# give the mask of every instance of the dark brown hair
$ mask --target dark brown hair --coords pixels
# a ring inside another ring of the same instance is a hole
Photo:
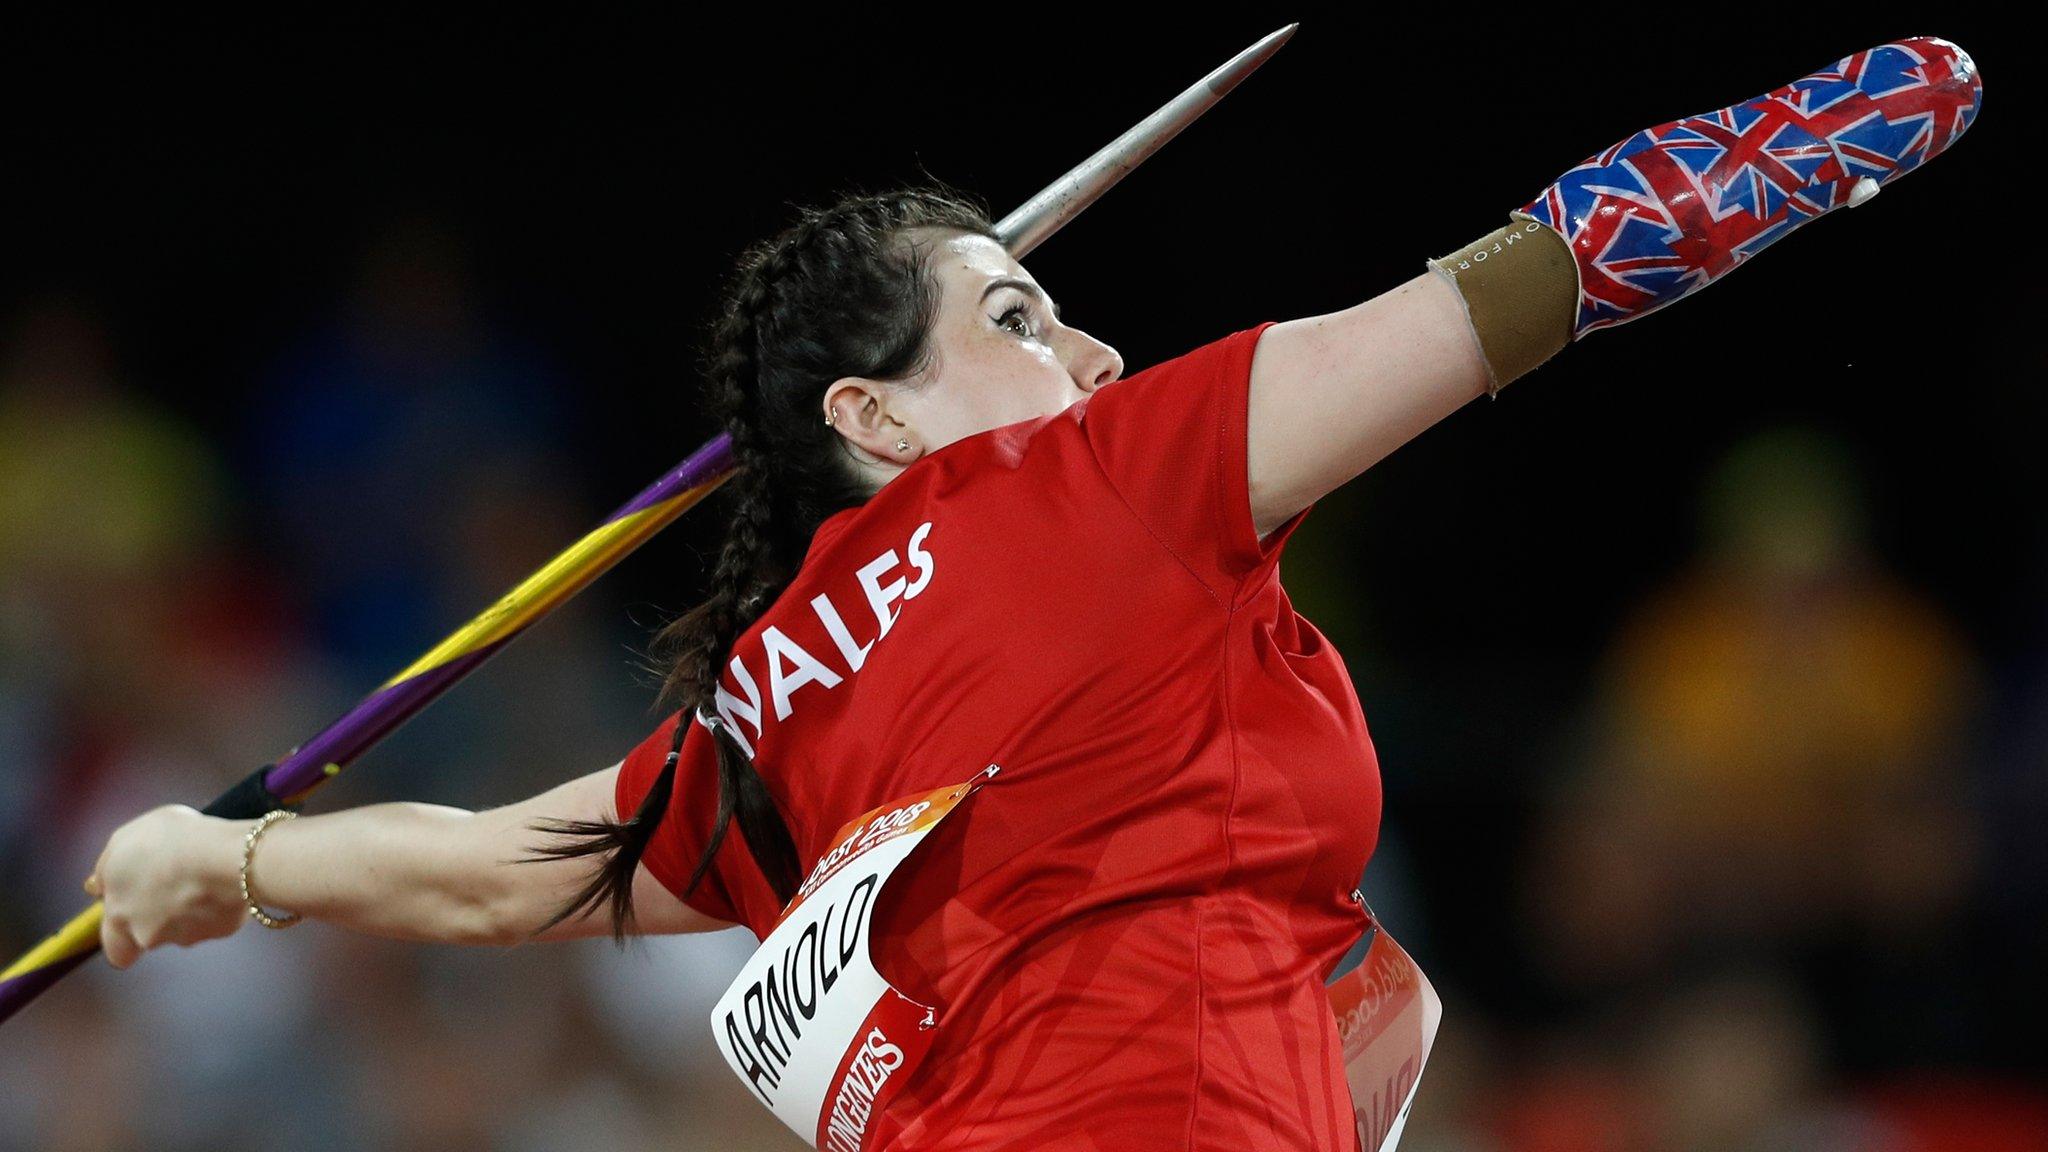
[[[669,806],[683,737],[699,715],[710,729],[718,755],[719,800],[708,843],[685,887],[692,892],[709,869],[734,818],[779,902],[791,900],[802,877],[794,839],[750,757],[712,707],[721,669],[732,644],[788,586],[822,520],[870,496],[839,433],[824,423],[822,397],[829,384],[848,375],[899,381],[928,369],[941,288],[929,265],[930,246],[906,234],[923,227],[999,238],[981,203],[937,181],[877,194],[850,192],[825,208],[801,208],[799,221],[742,254],[702,358],[705,401],[731,436],[737,471],[721,487],[734,503],[707,599],[662,628],[653,639],[653,660],[667,669],[655,706],[679,709],[672,751],[636,813],[622,821],[548,821],[534,828],[566,838],[535,850],[528,860],[603,857],[591,880],[535,934],[592,908],[609,904],[614,939],[624,943],[632,917],[632,880],[645,848]]]

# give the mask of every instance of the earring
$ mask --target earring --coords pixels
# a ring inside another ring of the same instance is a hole
[[[898,451],[907,451],[910,447],[909,442],[905,439],[899,438],[896,445]]]
[[[836,412],[828,412],[823,424],[829,427],[833,426],[836,418]]]

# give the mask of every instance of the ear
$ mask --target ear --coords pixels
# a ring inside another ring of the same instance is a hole
[[[834,381],[825,393],[825,409],[818,417],[822,422],[827,412],[833,416],[833,430],[875,459],[902,462],[903,453],[897,450],[896,442],[905,435],[906,424],[889,406],[897,398],[895,392],[882,382],[858,376],[847,376]]]

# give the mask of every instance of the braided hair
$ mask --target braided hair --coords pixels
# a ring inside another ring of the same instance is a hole
[[[915,229],[979,234],[1001,242],[982,205],[965,193],[933,181],[882,193],[848,192],[825,208],[799,208],[799,221],[742,254],[702,359],[704,398],[731,438],[737,472],[721,487],[734,503],[706,600],[661,628],[652,641],[653,659],[667,668],[655,706],[679,709],[671,752],[635,814],[622,821],[548,821],[534,829],[567,838],[537,849],[528,859],[603,858],[589,882],[534,935],[600,904],[609,906],[613,937],[623,944],[632,919],[632,877],[657,826],[667,814],[687,726],[700,718],[711,731],[718,758],[719,800],[708,843],[684,889],[686,897],[708,872],[734,819],[779,902],[792,900],[802,876],[794,838],[747,751],[713,707],[721,669],[732,644],[788,586],[822,520],[873,495],[840,435],[822,419],[824,391],[842,376],[901,381],[927,370],[932,361],[931,332],[942,292]]]

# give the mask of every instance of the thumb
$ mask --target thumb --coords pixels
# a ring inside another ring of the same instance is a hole
[[[103,848],[96,860],[92,870],[84,883],[84,889],[88,894],[98,898],[104,896],[102,875],[110,846]]]

